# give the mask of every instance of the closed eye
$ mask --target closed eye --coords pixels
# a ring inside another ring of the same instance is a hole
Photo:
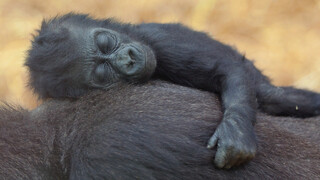
[[[115,47],[116,46],[116,42],[114,38],[110,35],[107,33],[99,33],[96,37],[96,42],[99,49],[103,54],[107,54],[111,52],[112,52],[112,51]]]

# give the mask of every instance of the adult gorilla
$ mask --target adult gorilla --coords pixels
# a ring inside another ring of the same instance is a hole
[[[22,109],[2,108],[0,112],[0,179],[137,179],[262,179],[320,179],[320,138],[319,134],[320,126],[319,118],[302,119],[273,117],[262,114],[258,114],[256,130],[260,148],[255,159],[243,166],[226,171],[217,169],[212,164],[213,151],[204,147],[211,134],[212,129],[216,128],[222,116],[220,103],[215,95],[197,90],[157,81],[153,81],[143,86],[119,86],[106,91],[95,91],[77,100],[68,101],[52,100],[47,102],[30,112]]]

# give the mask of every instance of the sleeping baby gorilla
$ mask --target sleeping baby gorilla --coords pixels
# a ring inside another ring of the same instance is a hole
[[[214,161],[216,166],[220,168],[229,168],[247,161],[255,156],[257,145],[253,126],[255,122],[257,107],[270,114],[303,117],[320,115],[320,95],[313,92],[286,87],[276,87],[270,84],[269,80],[256,69],[252,62],[232,48],[211,38],[205,33],[194,31],[180,24],[168,24],[144,23],[135,25],[129,24],[122,24],[111,19],[99,20],[93,19],[86,15],[69,14],[43,22],[41,28],[35,36],[25,64],[30,70],[30,85],[41,98],[62,98],[67,97],[76,98],[95,88],[106,89],[123,82],[134,83],[141,83],[146,81],[150,78],[158,78],[182,85],[201,89],[219,94],[221,98],[223,114],[223,119],[208,143],[208,148],[212,148],[217,145],[217,151]]]

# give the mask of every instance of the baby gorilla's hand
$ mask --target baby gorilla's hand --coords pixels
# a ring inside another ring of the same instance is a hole
[[[251,123],[247,123],[230,118],[228,119],[224,119],[218,127],[213,135],[210,139],[208,143],[208,148],[213,148],[217,143],[217,151],[214,162],[218,168],[224,168],[228,169],[235,165],[239,165],[250,160],[255,156],[257,147],[256,142],[253,126]]]

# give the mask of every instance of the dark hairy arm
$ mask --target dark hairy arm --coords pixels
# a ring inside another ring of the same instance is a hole
[[[148,35],[150,44],[155,53],[157,60],[157,64],[155,76],[166,79],[179,84],[218,93],[221,97],[224,114],[223,119],[208,143],[208,148],[212,148],[217,145],[218,149],[215,158],[215,164],[221,168],[228,168],[253,158],[256,152],[256,141],[253,127],[256,117],[256,96],[255,83],[250,73],[246,72],[245,63],[246,59],[232,48],[212,39],[203,33],[193,31],[178,24],[167,24],[163,25],[155,24],[146,24],[141,25],[142,33]]]

